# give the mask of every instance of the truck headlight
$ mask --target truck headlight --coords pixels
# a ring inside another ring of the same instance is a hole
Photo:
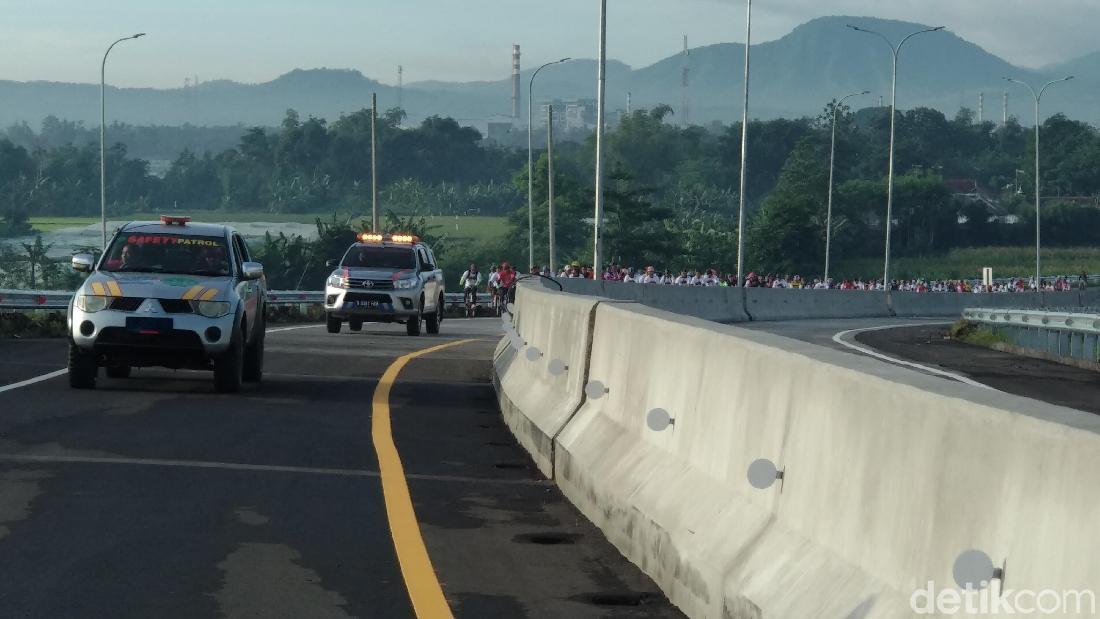
[[[230,310],[230,305],[228,302],[206,301],[198,301],[195,306],[196,311],[201,315],[208,318],[218,318],[227,315]]]
[[[328,286],[337,288],[346,289],[349,287],[347,279],[342,277],[338,275],[333,275],[328,278],[327,283]]]
[[[416,288],[419,284],[419,279],[415,278],[409,278],[405,279],[399,279],[394,281],[394,288],[399,290],[412,289]]]
[[[82,294],[78,294],[74,299],[74,306],[78,309],[87,313],[95,313],[106,309],[108,302],[108,297]]]

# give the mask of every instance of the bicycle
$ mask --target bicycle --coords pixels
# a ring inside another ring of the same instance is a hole
[[[469,318],[475,317],[478,309],[478,292],[476,287],[467,287],[464,291],[464,300],[466,313],[466,317]]]

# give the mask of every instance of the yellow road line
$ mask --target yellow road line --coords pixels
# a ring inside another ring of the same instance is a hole
[[[453,618],[428,554],[415,513],[401,460],[392,436],[391,415],[389,400],[390,391],[399,373],[409,361],[435,352],[469,343],[474,340],[462,340],[417,351],[398,358],[386,369],[375,390],[372,402],[372,438],[377,455],[388,521],[402,573],[416,616],[420,619],[440,619]]]

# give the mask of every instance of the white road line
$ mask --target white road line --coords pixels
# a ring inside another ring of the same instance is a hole
[[[61,369],[46,374],[8,385],[0,386],[0,393],[14,390],[65,375],[68,369]],[[312,324],[308,325],[269,329],[265,332],[269,334],[312,328],[316,328],[325,325],[319,324]]]
[[[67,369],[62,369],[22,381],[3,386],[0,386],[0,393],[6,392],[35,384],[41,382],[65,375],[67,373]]]
[[[98,457],[20,454],[0,454],[0,461],[5,462],[50,464],[90,464],[143,466],[175,468],[223,470],[234,471],[322,475],[342,477],[379,478],[381,472],[370,470],[322,468],[279,465],[264,465],[224,462],[114,457]],[[408,474],[409,479],[428,481],[465,483],[484,483],[514,485],[550,485],[550,481],[537,479],[506,479],[440,475]]]
[[[314,328],[318,328],[326,325],[322,324],[311,324],[300,326],[286,327],[267,329],[266,332],[268,334],[278,333],[298,330]]]
[[[832,338],[834,342],[860,353],[891,363],[908,367],[939,376],[955,380],[968,385],[994,391],[998,390],[962,375],[917,363],[891,357],[859,344],[846,340],[845,336],[862,332],[911,327],[933,324],[950,324],[948,323],[914,323],[912,324],[892,325],[848,330],[837,333]]]

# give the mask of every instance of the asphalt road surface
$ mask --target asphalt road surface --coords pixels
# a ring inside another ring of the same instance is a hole
[[[1100,414],[1100,376],[1097,372],[1065,365],[1050,361],[1011,354],[947,339],[948,324],[923,326],[864,332],[856,335],[856,340],[886,354],[957,373],[1004,392],[1040,400],[1048,403]]]
[[[624,560],[534,467],[502,423],[489,380],[499,320],[445,321],[442,336],[407,337],[402,326],[366,326],[363,333],[331,335],[316,327],[268,332],[265,382],[236,395],[217,395],[209,373],[149,369],[136,371],[131,379],[100,379],[96,391],[70,391],[63,375],[12,387],[63,368],[64,341],[0,341],[0,617],[428,617],[450,612],[459,617],[681,617],[638,569]],[[415,358],[403,356],[437,345],[451,345]]]

